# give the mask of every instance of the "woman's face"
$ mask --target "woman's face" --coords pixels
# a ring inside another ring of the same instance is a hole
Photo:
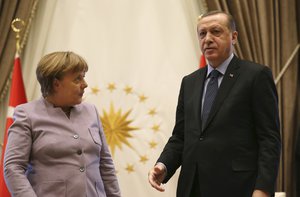
[[[65,74],[62,78],[63,79],[56,79],[54,82],[54,88],[56,100],[61,104],[58,105],[63,106],[71,106],[82,103],[82,98],[84,93],[84,89],[88,86],[84,78],[85,78],[85,71],[80,71],[78,72],[69,72]]]

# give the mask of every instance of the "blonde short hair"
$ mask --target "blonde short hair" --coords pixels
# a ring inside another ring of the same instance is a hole
[[[53,93],[53,83],[54,79],[61,79],[66,73],[71,72],[78,72],[82,71],[87,72],[88,68],[88,66],[85,60],[80,56],[73,52],[67,51],[66,52],[62,51],[57,51],[59,52],[54,52],[46,55],[42,57],[38,64],[36,71],[37,80],[39,81],[41,87],[41,91],[44,98],[45,97]]]

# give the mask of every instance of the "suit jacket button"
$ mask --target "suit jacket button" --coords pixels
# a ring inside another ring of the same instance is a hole
[[[82,150],[78,150],[77,153],[79,155],[83,154],[82,153]]]
[[[80,169],[80,172],[84,172],[85,170],[85,168],[84,167],[80,167],[79,171]]]
[[[202,136],[200,136],[199,140],[202,141],[204,140],[204,137]]]

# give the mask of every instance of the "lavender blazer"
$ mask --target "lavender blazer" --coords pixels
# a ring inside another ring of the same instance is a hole
[[[72,108],[70,118],[68,118],[60,108],[56,108],[44,99],[41,99],[18,106],[15,110],[14,115],[14,122],[8,132],[8,140],[5,154],[4,167],[5,180],[9,190],[14,197],[54,197],[120,197],[120,192],[119,187],[112,158],[107,145],[100,120],[96,108],[92,105],[84,103],[77,105]]]

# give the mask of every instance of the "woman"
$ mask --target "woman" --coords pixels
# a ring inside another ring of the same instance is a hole
[[[9,190],[14,197],[49,197],[106,197],[116,197],[121,196],[112,158],[107,145],[100,120],[96,108],[92,105],[82,102],[82,97],[87,84],[84,79],[88,66],[84,59],[78,55],[72,52],[54,52],[43,57],[40,61],[36,70],[37,78],[41,86],[41,90],[43,98],[16,107],[14,114],[14,122],[8,132],[8,140],[5,154],[4,167],[5,179]]]

